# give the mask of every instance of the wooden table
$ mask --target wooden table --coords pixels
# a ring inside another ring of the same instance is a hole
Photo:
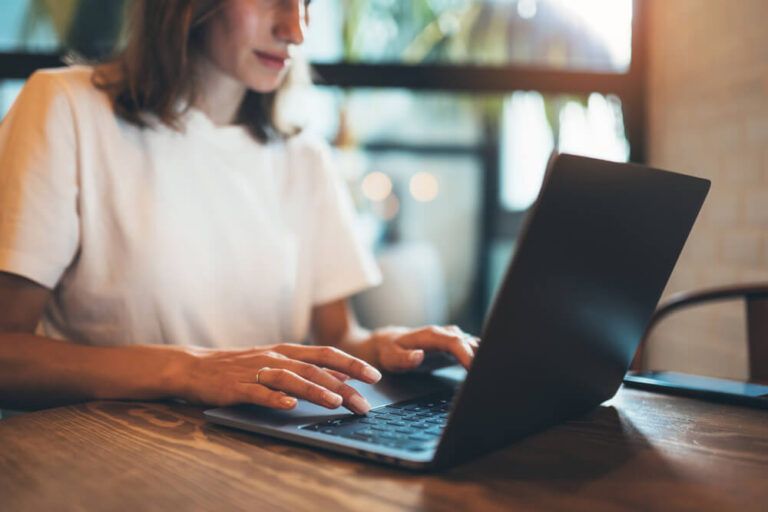
[[[292,445],[205,423],[201,408],[168,403],[97,402],[27,414],[0,421],[0,510],[165,510],[169,511],[204,510],[361,510],[367,512],[397,510],[667,510],[768,511],[768,412],[623,389],[615,399],[582,419],[561,425],[470,463],[439,474],[410,473]]]

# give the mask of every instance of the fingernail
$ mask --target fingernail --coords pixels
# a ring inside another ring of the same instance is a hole
[[[297,402],[298,401],[294,398],[285,396],[287,397],[282,397],[279,401],[280,405],[284,407],[291,408],[295,406]]]
[[[364,369],[362,373],[365,378],[369,381],[374,382],[378,382],[382,376],[380,372],[374,368],[369,366]]]
[[[329,391],[324,391],[322,397],[323,395],[323,401],[330,405],[334,407],[338,407],[342,403],[343,399],[340,395]]]
[[[352,409],[359,414],[366,414],[371,408],[370,404],[362,397],[358,395],[354,395],[349,399],[349,403]]]
[[[424,356],[424,352],[421,350],[412,351],[408,358],[414,363],[421,363],[422,360],[423,362]]]

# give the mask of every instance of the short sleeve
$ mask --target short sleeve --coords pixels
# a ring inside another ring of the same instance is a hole
[[[355,227],[355,211],[347,189],[339,173],[335,171],[329,149],[323,145],[318,149],[321,181],[316,189],[319,195],[313,246],[313,304],[321,304],[348,297],[367,288],[377,285],[381,282],[381,274],[370,251],[359,239]]]
[[[0,270],[24,276],[49,288],[54,288],[76,253],[79,237],[77,206],[77,148],[74,118],[67,92],[52,72],[37,72],[28,80],[8,114],[0,125]]]

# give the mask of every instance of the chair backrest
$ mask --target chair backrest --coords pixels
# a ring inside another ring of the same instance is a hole
[[[644,337],[637,354],[632,364],[632,369],[638,371],[642,369],[642,351],[652,329],[664,318],[670,314],[681,309],[709,302],[736,299],[744,299],[746,304],[747,324],[747,337],[749,364],[749,381],[768,382],[768,283],[761,284],[728,286],[681,293],[674,295],[657,309],[648,325]]]

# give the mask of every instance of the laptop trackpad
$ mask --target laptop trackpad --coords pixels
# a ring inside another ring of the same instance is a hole
[[[461,367],[442,369],[431,375],[407,374],[385,374],[379,383],[371,385],[356,381],[347,382],[362,394],[374,408],[456,388],[461,382],[466,373]],[[352,415],[350,411],[344,408],[330,410],[300,399],[297,407],[289,411],[284,411],[253,405],[230,407],[206,411],[206,416],[240,422],[255,423],[277,427],[300,425],[320,422],[328,419]]]

